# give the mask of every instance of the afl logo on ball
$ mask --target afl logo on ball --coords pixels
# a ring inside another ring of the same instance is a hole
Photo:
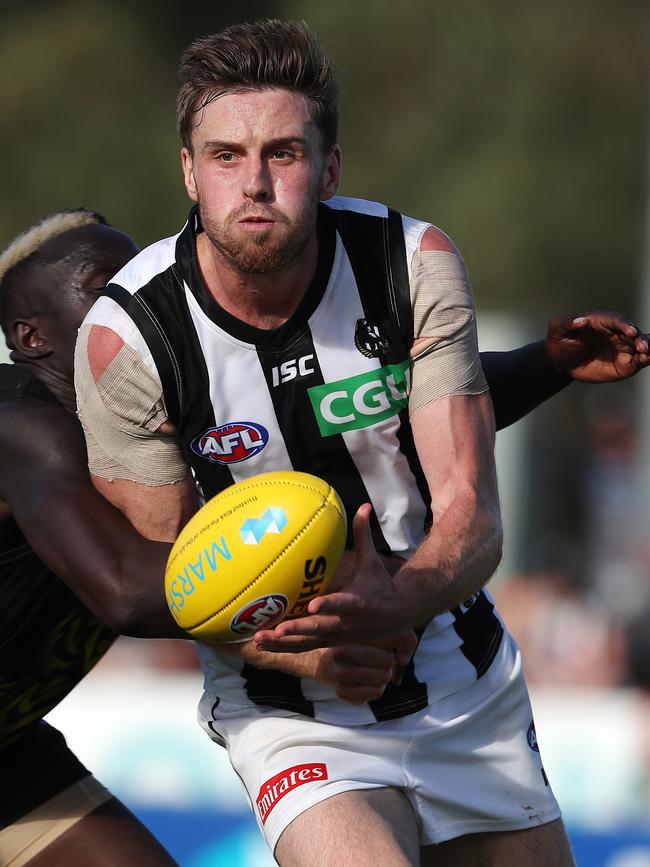
[[[216,427],[211,427],[191,442],[191,448],[194,453],[214,463],[227,464],[240,462],[248,459],[259,453],[265,446],[269,439],[268,431],[262,425],[250,422],[233,422]]]
[[[230,626],[231,631],[238,635],[249,636],[261,628],[268,628],[274,625],[284,617],[288,608],[288,598],[282,594],[271,594],[260,598],[250,603],[238,612],[232,620]]]

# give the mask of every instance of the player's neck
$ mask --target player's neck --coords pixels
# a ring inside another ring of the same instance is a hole
[[[249,324],[262,329],[273,329],[281,326],[296,310],[312,280],[316,271],[318,256],[318,241],[315,233],[291,261],[280,270],[267,273],[251,273],[238,270],[214,247],[205,234],[201,233],[197,238],[197,249],[199,266],[206,286],[220,306],[233,316]]]
[[[37,378],[41,381],[63,406],[68,411],[76,414],[76,396],[73,381],[67,376],[59,371],[22,357],[18,353],[12,352],[11,357],[13,362],[20,367],[29,368]]]

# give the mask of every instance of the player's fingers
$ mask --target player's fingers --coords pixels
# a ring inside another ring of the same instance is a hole
[[[293,636],[262,638],[255,635],[255,638],[258,649],[268,652],[287,653],[298,653],[330,646],[327,642],[320,641],[316,638],[305,636]]]
[[[343,591],[325,595],[311,600],[308,606],[308,611],[310,615],[348,615],[353,616],[362,614],[364,610],[364,605],[362,600],[357,596],[347,592]]]
[[[335,648],[334,653],[335,665],[357,671],[372,668],[376,670],[392,670],[396,662],[396,658],[393,651],[363,644],[357,645],[345,645]]]
[[[366,561],[376,554],[372,539],[370,527],[370,518],[372,511],[372,507],[368,502],[359,507],[353,519],[353,532],[355,547],[355,561],[357,570],[362,562]]]
[[[362,705],[380,698],[383,694],[385,690],[385,686],[374,686],[376,687],[360,686],[352,687],[342,686],[336,689],[337,696],[342,700],[354,705]]]
[[[408,665],[417,647],[418,641],[416,633],[412,630],[407,630],[399,635],[395,653],[398,666],[402,667]]]
[[[597,311],[572,318],[568,326],[570,330],[578,330],[583,329],[589,326],[596,330],[608,332],[624,336],[627,339],[633,341],[639,333],[639,330],[632,322],[616,313],[609,311]]]
[[[336,666],[336,681],[337,685],[352,686],[385,686],[392,678],[393,670],[391,666],[382,668],[374,667],[364,668],[360,666]]]
[[[637,336],[635,343],[635,348],[637,352],[641,355],[647,356],[650,352],[650,344],[648,340],[648,336],[642,333]]]
[[[304,617],[293,621],[286,621],[271,631],[257,632],[254,637],[259,649],[266,651],[278,651],[295,650],[300,645],[302,649],[314,649],[318,647],[327,647],[341,642],[346,632],[338,618]]]

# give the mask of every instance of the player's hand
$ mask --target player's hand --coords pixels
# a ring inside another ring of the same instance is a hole
[[[555,366],[577,380],[590,383],[602,383],[625,379],[634,375],[650,363],[649,344],[648,337],[629,321],[616,312],[606,311],[596,311],[577,316],[560,316],[550,320],[545,341],[546,352]]]
[[[342,700],[355,705],[361,705],[381,697],[388,683],[396,679],[398,670],[396,655],[392,648],[366,645],[346,645],[324,648],[313,651],[315,663],[312,678],[335,687],[337,696]]]
[[[307,615],[282,622],[272,630],[261,630],[253,636],[260,650],[280,652],[295,652],[336,645],[359,644],[376,644],[387,638],[393,644],[398,666],[406,665],[415,649],[416,641],[410,625],[412,614],[400,597],[396,585],[374,547],[370,531],[369,520],[372,508],[369,504],[361,506],[354,518],[353,527],[355,542],[355,563],[352,581],[338,591],[316,598],[309,603]]]

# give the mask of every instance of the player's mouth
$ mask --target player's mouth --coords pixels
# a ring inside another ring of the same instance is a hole
[[[247,216],[239,221],[239,224],[246,228],[257,229],[269,228],[275,224],[275,220],[268,217],[260,216]]]

